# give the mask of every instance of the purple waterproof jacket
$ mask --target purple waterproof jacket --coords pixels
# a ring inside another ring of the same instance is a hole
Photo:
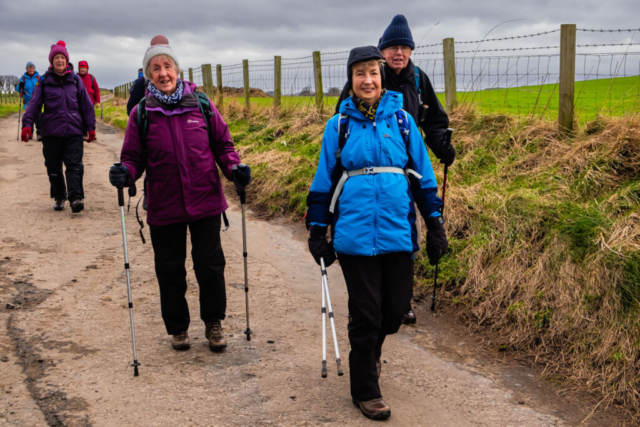
[[[207,129],[194,92],[196,88],[195,84],[183,81],[185,85],[182,100],[172,108],[162,104],[147,90],[145,104],[148,115],[147,158],[147,221],[150,225],[159,226],[193,221],[222,213],[228,208],[216,162],[228,180],[232,179],[232,166],[240,163],[240,158],[234,148],[228,127],[214,105],[210,101],[212,114],[209,123],[213,140],[210,148]],[[144,172],[142,162],[143,147],[140,141],[136,107],[131,111],[121,154],[121,161],[128,169],[134,180],[138,180]]]
[[[59,76],[50,68],[36,85],[31,99],[22,120],[23,127],[33,128],[34,114],[42,109],[44,103],[44,110],[41,117],[40,129],[42,137],[57,137],[64,138],[79,135],[83,135],[90,130],[95,130],[96,119],[93,104],[81,79],[76,77],[73,70],[70,66],[64,75]]]

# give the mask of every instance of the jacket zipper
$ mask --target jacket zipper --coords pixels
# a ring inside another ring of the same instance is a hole
[[[373,175],[374,182],[375,202],[374,219],[373,242],[373,255],[375,256],[377,253],[377,227],[379,208],[379,191],[378,187],[379,181],[377,175]],[[379,165],[380,161],[380,152],[381,147],[379,143],[377,160],[376,158],[373,165]],[[374,135],[374,143],[378,142],[376,131],[376,123],[374,119],[373,123]]]

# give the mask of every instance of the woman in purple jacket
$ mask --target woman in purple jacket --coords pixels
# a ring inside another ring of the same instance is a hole
[[[145,106],[148,117],[147,141],[141,141],[138,123],[138,105],[131,111],[121,155],[121,166],[111,166],[109,177],[111,184],[117,187],[131,186],[146,171],[147,216],[154,253],[156,273],[160,289],[161,309],[167,332],[172,336],[172,347],[177,350],[190,349],[188,330],[190,319],[185,293],[187,289],[185,264],[187,227],[190,231],[194,269],[200,289],[200,315],[206,327],[205,334],[212,351],[223,350],[227,345],[220,322],[225,318],[226,300],[224,272],[225,260],[220,239],[221,215],[227,208],[217,164],[226,178],[246,187],[250,181],[250,169],[242,164],[233,144],[228,127],[210,101],[211,117],[203,117],[195,91],[196,85],[178,78],[180,70],[178,60],[165,36],[155,36],[143,59],[144,76],[150,81],[146,91]],[[210,146],[207,125],[213,139]]]
[[[64,202],[68,199],[74,214],[84,210],[84,200],[83,179],[84,167],[82,162],[83,156],[83,135],[87,132],[89,136],[88,142],[95,140],[95,112],[93,104],[81,79],[77,77],[69,60],[69,55],[64,41],[59,41],[51,47],[49,57],[50,67],[36,86],[22,121],[23,125],[21,139],[26,143],[30,139],[35,118],[44,104],[44,111],[41,116],[39,128],[43,139],[43,152],[50,183],[50,195],[55,201],[54,210],[59,211],[64,210]],[[64,178],[62,167],[63,161],[66,169]]]

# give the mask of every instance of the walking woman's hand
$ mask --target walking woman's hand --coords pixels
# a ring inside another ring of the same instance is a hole
[[[112,185],[118,188],[122,188],[127,185],[127,183],[129,180],[129,172],[126,166],[122,164],[117,165],[119,166],[114,165],[110,167],[109,174],[109,180]]]
[[[29,127],[25,127],[22,129],[21,136],[21,140],[24,142],[28,142],[29,140],[32,136],[32,129]]]
[[[435,266],[439,260],[446,251],[448,247],[448,242],[445,230],[443,226],[443,221],[441,216],[437,217],[430,217],[425,220],[428,229],[426,239],[426,249],[430,264]]]
[[[309,249],[317,264],[321,266],[320,258],[324,258],[325,267],[329,267],[336,259],[336,255],[334,251],[332,242],[328,242],[326,237],[327,231],[327,226],[311,225],[310,228],[310,235],[308,241]]]

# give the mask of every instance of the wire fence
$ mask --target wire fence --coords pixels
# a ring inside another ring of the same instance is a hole
[[[455,41],[455,81],[457,103],[474,105],[484,114],[514,114],[521,116],[553,118],[558,114],[562,33],[560,28],[536,33],[501,37],[486,37],[482,39]],[[640,105],[640,29],[587,29],[575,28],[575,98],[576,116],[581,120],[587,120],[599,115],[614,116],[637,112]],[[315,73],[321,71],[321,88],[324,97],[338,97],[347,80],[347,62],[349,51],[321,52],[316,70],[313,55],[281,59],[280,81],[282,97],[312,97],[317,95]],[[444,105],[447,86],[445,75],[444,43],[440,42],[417,46],[411,57],[414,64],[424,71]],[[273,97],[276,91],[275,79],[277,75],[274,58],[248,61],[250,97]],[[243,63],[221,66],[223,97],[243,97],[245,93]],[[189,69],[189,78],[199,86],[203,85],[202,67]],[[217,87],[216,70],[214,66],[211,81]]]

